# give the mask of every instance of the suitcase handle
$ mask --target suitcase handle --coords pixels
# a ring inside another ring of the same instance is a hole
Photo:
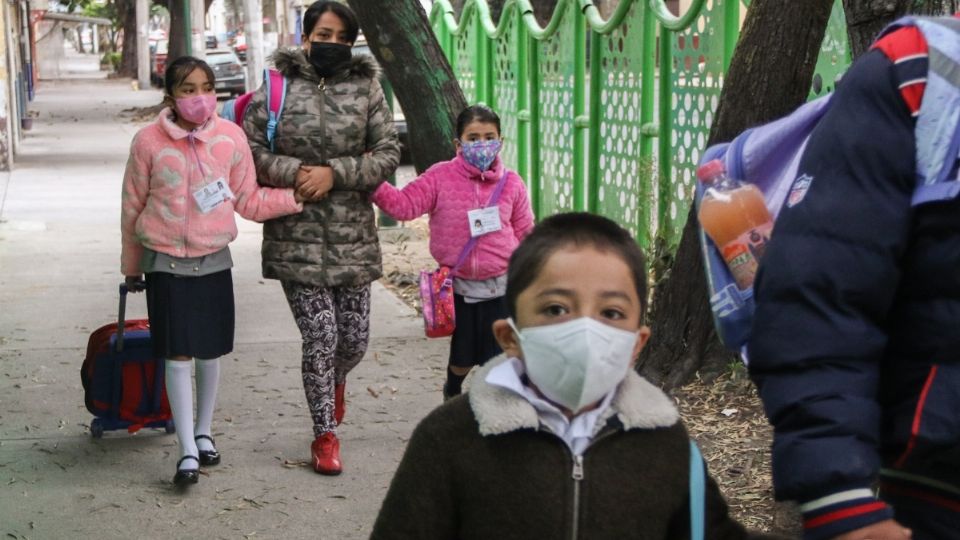
[[[119,286],[119,294],[118,321],[116,343],[116,352],[122,352],[124,340],[125,320],[125,316],[127,295],[130,289],[126,282],[121,282]],[[145,282],[141,281],[137,282],[137,286],[145,287]]]

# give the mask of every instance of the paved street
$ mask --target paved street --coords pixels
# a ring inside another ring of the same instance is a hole
[[[90,437],[79,374],[89,332],[115,318],[119,275],[119,192],[130,140],[138,127],[123,110],[158,103],[161,94],[155,90],[133,91],[128,81],[97,78],[95,56],[72,56],[66,71],[77,79],[41,82],[36,100],[29,107],[40,114],[24,139],[13,172],[0,174],[0,535],[4,538],[338,538],[366,538],[407,439],[416,422],[439,403],[447,342],[425,340],[418,316],[378,283],[374,284],[372,336],[369,354],[349,378],[346,421],[340,430],[345,470],[341,477],[320,477],[307,466],[312,435],[300,380],[299,337],[278,283],[260,278],[260,225],[242,221],[240,238],[232,245],[237,306],[236,350],[224,359],[219,403],[213,430],[224,459],[186,493],[176,491],[170,483],[178,454],[175,436],[149,429],[134,435],[110,431],[101,440]],[[143,296],[131,296],[128,317],[146,317]]]

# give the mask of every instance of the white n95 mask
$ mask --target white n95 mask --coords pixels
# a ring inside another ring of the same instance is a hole
[[[624,379],[633,360],[633,352],[639,333],[619,329],[599,322],[589,317],[583,317],[559,324],[531,327],[518,330],[511,318],[507,320],[518,336],[528,377],[541,393],[552,401],[576,413],[585,406],[598,401],[615,388]]]

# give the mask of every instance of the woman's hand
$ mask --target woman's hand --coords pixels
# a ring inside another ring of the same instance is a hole
[[[142,274],[138,275],[132,276],[125,276],[125,284],[129,292],[137,293],[142,291],[145,289],[146,285]]]
[[[326,197],[329,192],[333,187],[334,175],[331,167],[327,166],[301,166],[297,174],[296,183],[296,192],[304,201],[319,201]]]
[[[844,534],[834,538],[834,540],[909,540],[912,536],[912,532],[895,521],[891,519],[883,521]]]

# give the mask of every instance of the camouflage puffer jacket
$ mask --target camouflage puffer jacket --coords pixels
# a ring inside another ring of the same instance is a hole
[[[256,91],[244,116],[243,127],[248,137],[261,185],[292,188],[300,165],[329,165],[334,170],[334,186],[328,197],[316,203],[306,203],[301,213],[267,221],[263,230],[262,263],[264,277],[325,287],[352,286],[370,283],[382,275],[381,258],[374,213],[369,194],[394,172],[399,163],[400,149],[392,116],[378,80],[379,68],[371,56],[355,56],[349,68],[332,77],[321,79],[309,63],[303,51],[298,48],[278,50],[272,57],[274,65],[287,78],[288,87],[272,150],[266,140],[267,113],[265,84]]]

